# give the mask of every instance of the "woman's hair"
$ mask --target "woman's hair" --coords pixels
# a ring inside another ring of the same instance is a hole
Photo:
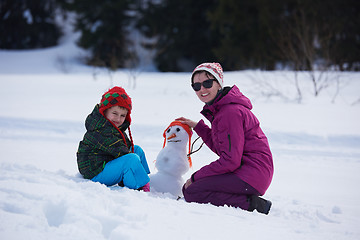
[[[194,76],[198,74],[205,73],[208,78],[212,78],[216,79],[212,74],[207,71],[203,70],[199,70],[201,71],[196,71],[192,76],[191,83],[195,83],[193,81]],[[218,82],[217,79],[216,81]]]

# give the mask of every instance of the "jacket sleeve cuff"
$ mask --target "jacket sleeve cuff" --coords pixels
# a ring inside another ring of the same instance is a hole
[[[194,176],[196,172],[192,174],[191,177],[191,182],[195,182],[195,177]]]
[[[203,120],[201,119],[196,125],[193,129],[196,133],[197,131],[201,126],[201,125],[205,124]]]

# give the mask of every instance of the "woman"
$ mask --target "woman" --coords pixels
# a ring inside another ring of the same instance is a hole
[[[267,139],[259,125],[259,121],[251,111],[252,105],[249,99],[242,94],[236,86],[230,87],[223,87],[223,71],[220,63],[203,63],[196,67],[192,73],[191,84],[197,96],[205,105],[201,113],[211,122],[211,128],[206,125],[203,120],[196,122],[182,117],[177,119],[193,128],[211,150],[217,154],[219,158],[195,172],[186,182],[183,187],[184,198],[187,202],[210,203],[217,206],[229,205],[250,211],[256,210],[261,213],[268,214],[271,207],[271,202],[259,197],[265,193],[271,182],[273,174],[273,163],[272,156]]]

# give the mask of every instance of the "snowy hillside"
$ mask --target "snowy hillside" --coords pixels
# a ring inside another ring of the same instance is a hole
[[[303,91],[302,104],[295,103],[296,91],[293,81],[294,74],[290,72],[270,72],[246,71],[225,73],[225,85],[236,84],[252,101],[254,107],[253,111],[260,120],[263,130],[267,134],[274,157],[275,171],[273,181],[265,196],[274,203],[268,216],[232,208],[187,203],[183,200],[177,201],[170,195],[147,193],[114,187],[109,188],[83,179],[79,176],[76,163],[76,151],[85,131],[84,120],[99,100],[102,93],[113,84],[125,87],[133,99],[132,130],[135,143],[143,147],[146,152],[151,171],[155,171],[153,161],[162,147],[164,130],[174,118],[182,116],[199,120],[202,105],[189,85],[190,73],[176,73],[138,72],[135,89],[129,86],[129,71],[118,71],[110,76],[106,71],[82,66],[77,59],[78,54],[85,54],[70,41],[65,41],[61,46],[38,51],[0,51],[0,161],[0,239],[156,239],[331,239],[360,239],[360,193],[358,185],[360,181],[360,103],[356,104],[360,96],[360,73],[333,73],[342,83],[338,95],[335,82],[317,98],[312,96],[311,84],[305,73],[299,75]],[[193,155],[193,167],[185,176],[189,177],[195,170],[217,158],[204,146],[200,152]]]

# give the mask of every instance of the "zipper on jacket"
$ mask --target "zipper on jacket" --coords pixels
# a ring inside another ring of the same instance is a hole
[[[231,141],[230,134],[228,134],[229,148],[229,153],[231,150]]]

